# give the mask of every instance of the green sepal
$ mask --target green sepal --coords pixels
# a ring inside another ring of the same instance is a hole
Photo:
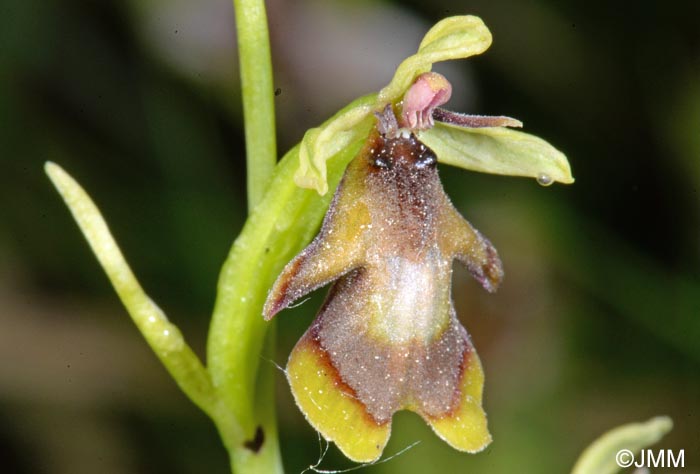
[[[574,182],[569,163],[565,155],[544,140],[533,135],[503,127],[483,128],[467,128],[436,122],[434,127],[420,132],[418,137],[435,152],[440,162],[474,171],[503,175],[530,177],[537,179],[543,184],[549,184],[554,181],[569,184]]]

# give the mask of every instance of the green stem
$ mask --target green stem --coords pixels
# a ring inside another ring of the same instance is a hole
[[[230,455],[232,469],[238,473],[282,473],[277,434],[273,393],[274,365],[266,362],[259,368],[262,359],[271,360],[274,356],[274,335],[270,323],[265,323],[261,315],[266,293],[284,264],[292,258],[314,235],[332,196],[330,192],[321,198],[313,191],[296,187],[293,179],[299,160],[299,145],[286,155],[277,167],[265,198],[250,216],[224,264],[218,287],[218,293],[207,346],[209,366],[205,369],[177,329],[142,289],[125,260],[99,211],[84,190],[58,166],[52,163],[46,163],[46,171],[64,199],[130,315],[156,354],[188,397],[212,418]],[[338,152],[329,163],[328,174],[330,189],[335,188],[345,168],[362,144],[361,138]]]
[[[250,214],[263,199],[277,162],[272,64],[264,0],[233,0],[236,16],[246,148],[248,208]],[[227,427],[217,423],[230,455],[232,471],[240,473],[271,473],[282,472],[282,467],[277,434],[274,399],[274,375],[272,367],[262,367],[258,373],[256,360],[252,367],[241,368],[238,364],[232,363],[232,373],[239,382],[244,379],[248,383],[247,390],[229,392],[230,386],[226,385],[216,387],[227,412],[232,414],[238,426],[242,427],[244,437],[229,437]],[[268,328],[259,322],[260,316],[251,312],[228,312],[228,318],[235,317],[244,327],[248,327],[256,342],[261,342]],[[227,298],[227,293],[237,287],[225,278],[228,261],[224,266],[216,303]],[[260,357],[261,349],[257,344],[245,345],[236,348],[250,358]],[[255,279],[255,270],[236,274],[233,278],[239,280]],[[266,349],[271,359],[274,351],[274,334],[269,334]],[[226,366],[242,357],[223,359]],[[221,359],[214,356],[217,349],[209,349],[209,358]],[[264,294],[266,289],[260,289],[257,296]],[[233,332],[225,336],[228,341]],[[245,406],[245,410],[236,409]]]
[[[262,442],[259,453],[253,453],[249,445],[241,449],[240,445],[235,447],[231,454],[232,469],[234,473],[283,473],[279,446],[275,407],[274,384],[275,374],[273,364],[264,362],[273,360],[276,346],[276,335],[275,324],[269,326],[262,354],[264,358],[263,363],[259,370],[254,407],[255,416],[259,425],[259,432],[252,438],[252,442]]]
[[[283,267],[314,235],[332,196],[332,192],[321,198],[315,191],[300,188],[294,184],[293,177],[298,165],[298,145],[285,156],[277,167],[268,193],[249,217],[240,235],[236,240],[222,269],[218,285],[217,299],[209,333],[207,348],[208,369],[215,387],[227,408],[240,425],[245,435],[244,442],[253,439],[259,426],[264,429],[265,442],[257,456],[252,457],[238,445],[228,446],[237,472],[257,472],[254,467],[262,458],[278,459],[274,418],[274,402],[270,396],[273,388],[265,382],[274,370],[273,365],[261,359],[266,330],[271,325],[262,319],[262,309],[268,290]],[[338,153],[329,169],[329,183],[332,189],[336,186],[345,167],[361,146],[361,140]],[[248,462],[252,463],[250,471],[245,466]],[[268,459],[267,466],[274,464]]]
[[[314,235],[332,196],[331,192],[321,198],[313,191],[294,185],[294,174],[299,164],[299,145],[291,150],[275,168],[274,116],[272,111],[271,76],[263,2],[243,0],[235,2],[240,20],[245,17],[247,24],[239,23],[246,115],[249,163],[249,182],[252,186],[250,204],[252,210],[222,269],[207,347],[209,365],[206,369],[187,344],[179,331],[144,292],[125,260],[98,210],[83,189],[57,165],[47,163],[46,170],[67,204],[130,315],[156,354],[185,393],[212,418],[230,455],[232,469],[239,474],[258,473],[273,474],[282,472],[275,415],[274,392],[274,367],[270,362],[260,366],[262,356],[270,361],[274,356],[274,331],[267,331],[273,326],[262,319],[262,308],[267,291],[282,268]],[[362,140],[358,139],[336,153],[328,168],[329,188],[335,188],[347,164],[361,146]],[[250,58],[260,53],[268,67],[261,67]],[[253,75],[268,84],[266,96],[260,81],[251,85]],[[354,102],[338,114],[344,113],[358,105]],[[262,108],[252,98],[261,96]],[[251,113],[253,101],[258,114]]]
[[[270,47],[264,0],[234,0],[238,44],[246,145],[248,208],[251,212],[263,198],[277,161],[276,145],[274,101],[274,91]]]

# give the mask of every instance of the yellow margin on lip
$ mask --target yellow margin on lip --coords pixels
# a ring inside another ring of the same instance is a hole
[[[448,416],[433,418],[424,417],[438,436],[454,448],[458,450],[473,453],[481,451],[489,445],[492,439],[488,430],[486,415],[481,405],[484,380],[483,370],[478,356],[472,348],[466,358],[464,372],[462,378],[461,401],[456,410]]]
[[[379,424],[374,421],[365,408],[341,382],[337,373],[324,358],[322,350],[314,340],[306,334],[299,342],[291,353],[287,368],[287,376],[296,402],[310,423],[326,440],[334,442],[347,458],[359,463],[367,463],[377,460],[381,455],[390,435],[391,422]]]

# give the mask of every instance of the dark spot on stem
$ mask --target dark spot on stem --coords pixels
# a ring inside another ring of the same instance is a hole
[[[282,91],[282,89],[280,88],[276,88],[274,92],[274,95],[277,96],[281,95]]]
[[[261,426],[258,426],[256,429],[255,434],[253,439],[245,441],[244,444],[245,447],[254,453],[258,453],[262,447],[264,443],[264,439],[265,437],[264,432]]]

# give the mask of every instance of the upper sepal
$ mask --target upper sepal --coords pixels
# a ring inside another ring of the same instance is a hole
[[[334,156],[341,149],[358,140],[367,136],[373,124],[372,113],[382,110],[388,104],[397,104],[418,76],[431,70],[433,63],[455,59],[462,59],[484,52],[490,45],[492,40],[491,33],[480,18],[473,16],[456,16],[443,19],[427,32],[416,54],[406,59],[399,65],[391,82],[377,94],[372,94],[356,100],[347,106],[320,127],[309,130],[303,139],[300,150],[300,165],[295,177],[295,182],[301,187],[314,189],[323,196],[328,190],[326,175],[326,161]]]
[[[391,82],[379,92],[378,103],[389,103],[398,101],[413,83],[420,74],[430,71],[434,63],[450,60],[463,59],[482,53],[488,49],[492,42],[492,35],[481,19],[475,16],[469,15],[465,16],[453,16],[442,20],[430,29],[423,39],[416,54],[407,58],[399,65]]]

